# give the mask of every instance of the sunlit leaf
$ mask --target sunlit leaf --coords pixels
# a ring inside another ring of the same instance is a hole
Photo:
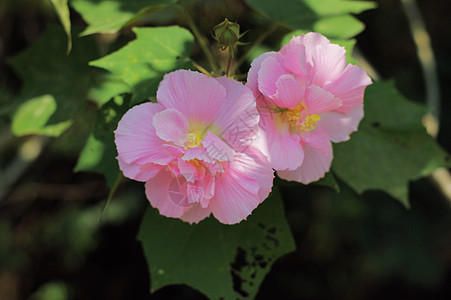
[[[50,95],[45,95],[31,99],[19,107],[14,116],[12,124],[12,130],[15,135],[40,134],[50,136],[58,136],[68,128],[72,122],[71,120],[67,120],[53,124],[47,124],[48,121],[55,112],[57,108],[57,105],[54,98]]]
[[[89,67],[88,62],[96,57],[97,51],[94,42],[91,38],[76,38],[73,42],[73,47],[70,55],[66,55],[66,37],[61,27],[50,26],[44,36],[30,47],[10,60],[11,65],[23,80],[22,90],[15,100],[19,103],[23,102],[16,112],[13,122],[15,126],[14,132],[18,135],[33,133],[46,135],[57,136],[61,134],[76,114],[83,109],[88,91],[96,74],[94,68]],[[33,108],[39,108],[33,113]],[[39,107],[44,105],[49,107]]]
[[[351,38],[363,30],[363,24],[353,17],[348,14],[353,13],[355,14],[375,7],[374,2],[362,1],[334,0],[281,0],[277,1],[269,0],[246,0],[246,3],[255,10],[265,15],[273,21],[283,25],[292,29],[300,29],[306,31],[317,31],[331,38]]]
[[[190,66],[188,57],[192,51],[194,39],[189,31],[177,26],[172,26],[168,27],[142,28],[133,28],[137,36],[135,40],[119,50],[98,60],[91,62],[91,65],[106,69],[124,81],[132,88],[133,93],[132,102],[136,103],[145,99],[155,96],[156,89],[164,74],[174,70]]]
[[[68,0],[50,0],[54,7],[57,14],[66,33],[67,37],[67,53],[70,53],[72,46],[71,29],[70,14],[68,4]]]
[[[88,93],[88,99],[93,101],[100,107],[106,103],[114,97],[120,94],[127,93],[131,93],[131,88],[122,80],[116,76],[108,72],[103,71],[96,77],[92,87]]]
[[[120,30],[125,25],[134,19],[145,14],[156,12],[177,1],[173,0],[110,0],[106,1],[84,0],[73,0],[71,4],[82,16],[88,24],[88,26],[82,35],[87,35],[95,33],[114,33]]]
[[[365,117],[361,123],[358,131],[352,135],[350,141],[334,145],[334,153],[333,170],[335,174],[360,193],[370,189],[382,189],[402,202],[405,206],[409,206],[408,197],[408,181],[412,180],[429,174],[438,167],[450,165],[448,154],[428,135],[421,123],[421,118],[427,112],[424,107],[407,100],[394,88],[392,83],[376,83],[367,88],[365,99]]]
[[[292,236],[284,215],[282,202],[277,191],[273,191],[270,197],[259,206],[247,220],[235,225],[223,225],[211,217],[194,226],[177,219],[167,218],[160,215],[156,209],[149,208],[143,219],[138,237],[142,243],[145,255],[150,269],[151,279],[151,292],[155,291],[160,288],[172,284],[186,284],[197,289],[212,299],[233,299],[254,298],[262,281],[276,259],[285,254],[294,250],[295,246]]]

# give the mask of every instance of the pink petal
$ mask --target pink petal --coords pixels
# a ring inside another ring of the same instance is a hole
[[[332,146],[328,136],[325,132],[319,129],[316,129],[308,135],[303,137],[302,139],[302,143],[307,144],[311,147],[319,151],[325,155],[328,156],[332,156]]]
[[[155,176],[164,166],[158,165],[152,163],[148,163],[144,165],[140,165],[132,163],[133,164],[128,164],[119,157],[117,157],[119,165],[120,170],[122,171],[124,176],[135,180],[144,182]]]
[[[272,171],[272,167],[267,158],[259,149],[253,146],[251,146],[246,149],[245,154],[254,160],[257,163],[243,165],[249,174],[253,175],[248,175],[257,180],[260,185],[260,188],[258,192],[260,199],[266,199],[272,189],[274,176],[274,172]]]
[[[328,136],[331,141],[336,143],[348,140],[351,133],[357,130],[358,126],[360,122],[363,117],[363,105],[361,104],[349,110],[349,113],[345,114],[338,112],[328,112],[321,115],[321,120],[317,123],[317,128],[327,133]]]
[[[180,158],[178,160],[178,166],[180,173],[184,176],[187,181],[192,183],[196,181],[197,180],[202,179],[205,175],[205,169],[201,167],[202,168],[196,168],[192,163]]]
[[[213,158],[219,161],[229,161],[234,159],[235,151],[230,146],[210,131],[207,131],[206,135],[202,141],[202,145],[205,147],[209,155]]]
[[[258,129],[259,115],[256,106],[256,101],[250,89],[244,86],[239,82],[225,77],[215,78],[219,82],[226,88],[227,94],[226,103],[217,119],[213,123],[209,129],[233,148],[238,151],[240,146],[247,145],[254,138]]]
[[[173,157],[177,157],[181,156],[185,154],[187,149],[177,146],[169,144],[165,144],[161,146],[173,156]]]
[[[323,177],[330,168],[331,163],[333,156],[331,155],[327,156],[323,154],[323,153],[308,145],[304,147],[305,158],[301,166],[295,170],[291,171],[278,171],[277,173],[280,178],[291,181],[295,181],[300,182],[306,184],[316,181]]]
[[[178,110],[174,109],[167,109],[162,111],[155,114],[153,118],[153,124],[155,128],[157,135],[162,139],[168,142],[172,142],[179,146],[183,146],[187,141],[187,133],[189,126],[189,124],[185,117]]]
[[[185,212],[180,218],[184,221],[189,222],[190,224],[199,222],[207,217],[211,214],[211,210],[208,208],[204,208],[200,206],[202,205],[197,204],[193,204],[190,208],[190,209]]]
[[[272,98],[271,102],[280,107],[287,108],[293,108],[297,106],[302,100],[304,96],[304,89],[299,81],[298,81],[291,75],[285,74],[280,76],[276,83],[277,89],[276,94],[274,98]]]
[[[258,85],[259,89],[263,95],[271,101],[275,95],[277,90],[276,83],[280,76],[288,73],[281,65],[276,57],[267,57],[261,64],[260,69],[258,73]]]
[[[303,76],[304,73],[301,67],[300,61],[301,55],[305,53],[305,48],[303,44],[303,37],[301,36],[295,37],[293,36],[289,43],[283,46],[280,51],[280,59],[284,68],[290,72],[299,76]]]
[[[315,85],[322,86],[327,83],[337,79],[340,74],[342,73],[346,66],[346,57],[345,55],[346,51],[344,48],[334,44],[322,44],[315,47],[312,51],[312,61],[313,65],[311,71],[312,81]]]
[[[187,161],[191,160],[196,159],[209,163],[214,163],[215,161],[208,153],[206,148],[202,147],[197,147],[193,148],[187,149],[185,153],[182,157],[183,160]]]
[[[337,110],[344,113],[348,113],[353,107],[363,103],[363,99],[365,87],[371,84],[371,80],[364,70],[357,66],[349,64],[348,65],[338,78],[331,82],[325,85],[324,88],[342,100],[342,106]]]
[[[275,170],[284,170],[286,169],[293,170],[300,166],[304,158],[303,150],[300,144],[300,140],[298,135],[291,135],[289,131],[288,127],[282,128],[277,128],[276,121],[277,116],[273,119],[265,118],[264,136],[259,137],[264,140],[266,144],[266,148],[262,152],[268,154],[268,159]]]
[[[193,183],[189,182],[187,183],[187,187],[188,203],[192,204],[195,203],[199,203],[202,201],[200,200],[204,198],[204,188],[201,182],[202,181],[197,181]]]
[[[305,103],[307,107],[309,114],[320,114],[329,111],[333,110],[341,106],[341,100],[325,90],[317,86],[312,85],[307,88],[305,94]]]
[[[115,132],[115,141],[119,157],[127,164],[136,163],[140,165],[150,162],[159,162],[171,160],[171,155],[160,146],[164,143],[156,134],[152,122],[154,115],[164,109],[162,105],[155,103],[146,103],[132,107],[118,123],[118,127]]]
[[[215,217],[221,222],[227,224],[234,224],[239,222],[244,219],[265,199],[261,197],[267,195],[268,186],[272,184],[273,172],[268,163],[264,164],[259,159],[255,159],[251,156],[245,155],[240,153],[235,160],[231,162],[228,169],[223,173],[217,176],[215,188],[215,196],[210,202],[210,207]],[[258,193],[263,188],[263,194]]]
[[[252,61],[250,69],[248,73],[246,85],[254,94],[255,97],[257,98],[260,94],[261,93],[258,88],[258,74],[261,67],[261,63],[268,57],[272,57],[276,56],[276,52],[267,52],[262,54],[256,58]]]
[[[158,209],[163,216],[178,218],[184,214],[190,206],[187,201],[186,180],[182,177],[175,177],[170,171],[163,169],[154,177],[146,182],[145,187],[146,191],[146,195],[152,206]]]
[[[210,124],[213,120],[217,118],[225,102],[226,93],[225,88],[214,79],[197,72],[185,70],[179,70],[165,75],[159,86],[157,93],[157,98],[158,102],[168,108],[172,108],[176,109],[180,112],[187,118],[189,122],[194,121],[206,125]]]
[[[284,68],[297,75],[300,76],[310,73],[306,69],[307,64],[312,65],[311,54],[306,52],[318,45],[331,43],[325,37],[318,33],[306,33],[308,34],[297,36],[298,37],[293,36],[289,43],[283,46],[280,51],[282,64]],[[303,65],[303,69],[301,66],[301,60]]]

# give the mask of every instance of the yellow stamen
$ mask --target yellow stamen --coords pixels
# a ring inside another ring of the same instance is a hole
[[[289,124],[292,129],[297,128],[303,131],[311,131],[315,128],[317,123],[320,119],[320,116],[316,114],[306,115],[304,120],[305,121],[301,122],[301,114],[304,110],[304,115],[306,112],[306,108],[303,102],[292,109],[280,109],[279,111],[283,120]]]
[[[185,147],[187,148],[191,148],[196,147],[201,143],[202,139],[203,138],[199,135],[193,132],[191,132],[187,134],[187,142],[185,142]]]
[[[202,165],[202,163],[197,159],[192,159],[187,162],[193,163],[192,164],[196,167],[201,167]]]
[[[304,121],[300,127],[301,130],[308,131],[315,129],[316,123],[320,120],[320,116],[316,114],[311,114],[313,115],[307,115]]]
[[[301,116],[301,112],[305,109],[304,105],[300,104],[295,107],[296,108],[291,109],[287,109],[282,111],[282,118],[286,120],[290,125],[292,127],[299,127],[300,125],[299,126]]]

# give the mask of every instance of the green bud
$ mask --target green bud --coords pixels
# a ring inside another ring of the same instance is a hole
[[[217,25],[213,28],[214,32],[214,38],[219,42],[220,48],[224,50],[228,47],[232,48],[239,42],[240,34],[240,27],[238,23],[231,22],[226,18],[224,21]]]

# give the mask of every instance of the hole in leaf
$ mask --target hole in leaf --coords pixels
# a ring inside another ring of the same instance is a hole
[[[379,128],[381,126],[380,122],[376,121],[374,122],[372,122],[371,125],[372,127]]]
[[[240,273],[243,268],[249,264],[246,259],[246,252],[243,248],[239,247],[238,247],[234,262],[231,263],[232,270],[231,271],[232,278],[233,282],[233,286],[234,290],[242,296],[245,297],[249,296],[249,293],[244,290],[243,289],[243,285],[246,281],[241,278]]]

